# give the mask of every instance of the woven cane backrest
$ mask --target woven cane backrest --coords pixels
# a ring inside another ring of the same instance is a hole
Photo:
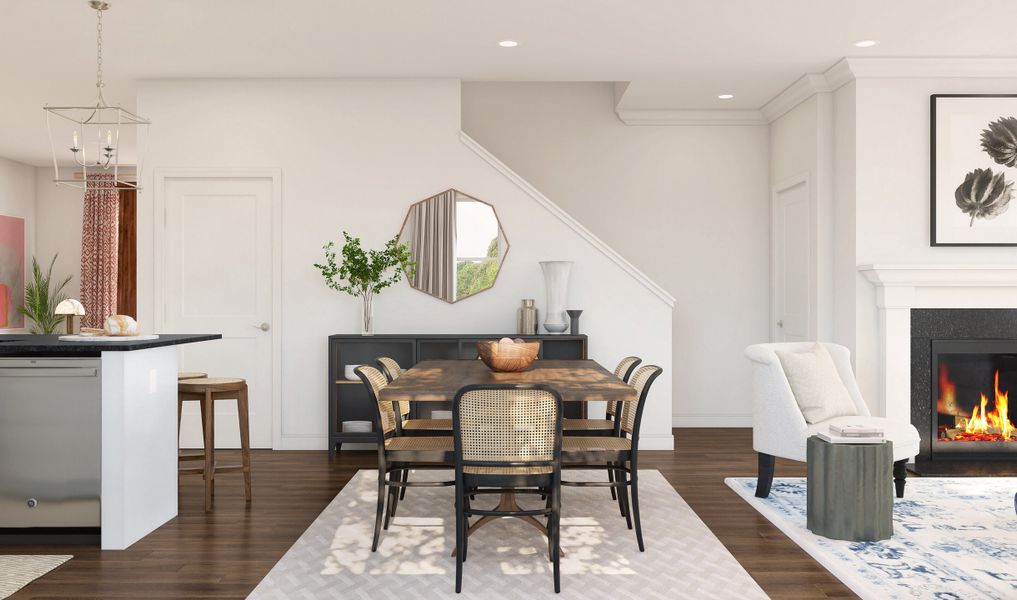
[[[559,402],[554,392],[538,389],[501,388],[482,388],[464,392],[457,403],[463,461],[514,462],[549,461],[554,459],[556,440],[561,434],[557,431]]]
[[[402,374],[402,370],[397,361],[388,357],[379,357],[376,362],[380,365],[389,382],[394,381]],[[405,417],[410,411],[410,401],[400,401],[399,404],[401,416]]]
[[[626,382],[626,375],[637,365],[642,362],[639,357],[629,356],[624,358],[619,362],[614,371],[614,375]],[[613,417],[616,413],[617,405],[617,401],[609,401],[607,404],[607,414]]]
[[[649,391],[649,386],[657,374],[663,370],[659,367],[654,365],[649,365],[638,368],[633,374],[630,380],[630,384],[634,387],[638,396],[638,401],[632,401],[623,403],[621,419],[621,428],[625,433],[633,434],[636,429],[636,420],[639,415],[639,408],[645,401]]]
[[[381,427],[384,434],[388,434],[394,431],[396,427],[394,410],[391,402],[382,402],[378,401],[381,390],[387,386],[388,382],[387,378],[378,369],[368,366],[359,366],[356,371],[370,391],[376,403],[379,410]]]

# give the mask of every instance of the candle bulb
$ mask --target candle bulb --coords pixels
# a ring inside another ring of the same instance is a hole
[[[112,145],[112,138],[111,131],[107,131],[107,147],[111,147]]]
[[[72,148],[76,149],[79,147],[78,144],[78,135],[77,131],[74,131],[73,136]]]

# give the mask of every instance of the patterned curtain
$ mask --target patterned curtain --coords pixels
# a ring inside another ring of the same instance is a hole
[[[81,300],[87,314],[81,319],[81,326],[86,327],[102,328],[106,317],[117,313],[118,242],[119,220],[119,193],[116,188],[94,189],[90,187],[85,193],[83,216],[81,265]],[[88,174],[88,181],[104,185],[113,186],[113,176],[109,173]]]
[[[455,251],[456,231],[456,191],[449,190],[412,206],[412,230],[411,259],[417,263],[412,287],[450,302],[455,302],[456,276]]]

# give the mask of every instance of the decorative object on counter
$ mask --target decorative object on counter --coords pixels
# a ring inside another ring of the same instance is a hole
[[[58,341],[77,342],[92,342],[101,343],[124,342],[135,342],[157,340],[161,337],[157,334],[122,335],[114,336],[104,335],[100,330],[90,330],[93,331],[99,331],[99,333],[81,333],[73,335],[60,335]]]
[[[66,299],[58,304],[54,312],[55,314],[64,316],[66,327],[66,334],[71,336],[74,332],[74,316],[85,316],[85,310],[81,302],[75,299]]]
[[[54,168],[53,183],[87,190],[127,188],[139,189],[135,169],[125,169],[118,151],[123,143],[137,150],[131,151],[131,162],[141,171],[145,144],[139,140],[141,127],[150,125],[151,121],[118,105],[109,105],[103,95],[104,83],[102,75],[103,47],[103,12],[110,8],[110,3],[102,0],[89,0],[89,6],[96,11],[97,25],[96,85],[95,90],[96,96],[89,101],[75,105],[62,102],[56,106],[44,105]],[[71,164],[71,160],[86,173],[84,178],[75,178],[71,172],[61,176],[59,165]],[[109,174],[108,178],[97,180],[90,177],[95,172]],[[95,313],[95,307],[89,304],[91,312]],[[69,144],[70,155],[64,154]],[[59,118],[51,119],[51,115]]]
[[[18,299],[25,297],[25,219],[18,217],[0,215],[0,329],[19,329],[25,326],[24,316],[18,309]]]
[[[504,231],[492,205],[454,189],[450,189],[411,205],[399,234],[399,241],[407,245],[416,268],[412,276],[407,276],[411,287],[446,302],[453,303],[491,288],[494,284],[509,247]]]
[[[1017,94],[936,94],[931,96],[932,133],[931,156],[931,246],[1017,246],[1017,209],[1010,210],[1017,181]]]
[[[52,270],[58,255],[54,255],[45,274],[34,257],[32,263],[32,281],[28,282],[25,288],[24,304],[19,309],[20,313],[33,321],[31,332],[35,334],[53,334],[59,325],[63,323],[64,317],[55,313],[55,309],[66,297],[63,291],[71,279],[70,274],[51,289],[52,279]]]
[[[327,286],[332,289],[362,298],[362,336],[374,335],[373,304],[374,295],[398,282],[405,272],[408,279],[412,278],[415,272],[416,263],[411,260],[409,246],[399,243],[398,236],[386,242],[383,250],[363,250],[359,238],[352,237],[343,230],[344,244],[341,250],[342,258],[341,266],[336,264],[335,243],[330,241],[323,248],[325,252],[324,264],[313,264],[323,274]]]
[[[346,380],[353,381],[360,381],[359,376],[355,372],[355,368],[362,366],[361,364],[350,364],[345,366],[344,371],[344,376]]]
[[[547,306],[544,325],[545,330],[551,333],[564,333],[568,328],[565,312],[567,302],[569,278],[573,261],[541,261],[540,265],[544,275],[547,294]]]
[[[136,336],[140,334],[140,328],[136,320],[129,316],[125,315],[111,315],[106,318],[104,325],[104,333],[108,336]]]
[[[536,358],[540,348],[540,342],[526,342],[520,339],[514,340],[506,338],[496,341],[480,341],[476,342],[479,357],[486,366],[495,372],[513,372],[522,371],[529,367]]]
[[[566,311],[570,320],[570,335],[580,335],[579,326],[579,320],[580,316],[584,311],[580,309],[575,309]]]
[[[534,299],[523,299],[521,307],[517,310],[517,333],[521,335],[536,335],[538,324],[538,313],[536,308]]]

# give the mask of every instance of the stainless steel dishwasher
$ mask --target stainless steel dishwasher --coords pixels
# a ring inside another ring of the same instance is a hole
[[[0,363],[0,530],[5,534],[93,530],[100,528],[101,403],[100,358],[1,358]]]

